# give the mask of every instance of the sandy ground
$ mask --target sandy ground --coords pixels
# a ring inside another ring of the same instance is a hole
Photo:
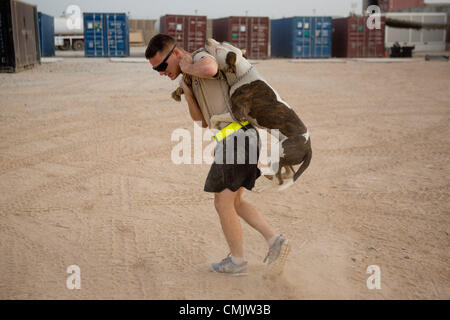
[[[171,162],[171,133],[179,127],[194,131],[185,103],[175,103],[168,97],[177,84],[151,71],[150,65],[139,63],[113,63],[108,60],[67,57],[60,61],[16,74],[0,74],[0,299],[363,299],[449,299],[450,195],[450,64],[446,62],[427,62],[418,58],[409,63],[377,63],[359,62],[333,63],[295,63],[284,60],[257,61],[256,67],[291,105],[311,131],[313,154],[311,166],[293,187],[281,193],[245,193],[244,198],[258,207],[273,227],[291,240],[293,247],[283,275],[276,280],[263,278],[266,244],[260,235],[243,222],[244,241],[250,274],[246,277],[231,277],[208,272],[209,263],[223,258],[228,251],[213,204],[213,196],[202,191],[209,165],[176,165]],[[67,269],[72,264],[81,268],[81,290],[66,289]],[[369,265],[378,265],[381,271],[381,290],[369,290],[366,285]]]

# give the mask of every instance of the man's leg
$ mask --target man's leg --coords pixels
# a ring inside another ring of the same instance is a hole
[[[215,193],[215,197],[214,201],[215,207],[219,215],[220,220],[221,224],[225,237],[230,249],[232,257],[239,258],[243,258],[243,254],[242,231],[240,221],[235,209],[234,203],[237,193],[227,189],[226,189],[219,193]]]
[[[266,221],[260,212],[250,204],[242,199],[242,195],[245,188],[241,187],[236,193],[236,197],[234,199],[234,207],[238,215],[252,227],[262,234],[270,246],[276,237],[276,234],[270,226]]]
[[[269,246],[269,251],[264,261],[264,262],[268,261],[268,274],[273,275],[278,275],[282,273],[287,257],[290,251],[290,243],[285,237],[276,234],[265,220],[260,212],[258,211],[246,201],[242,200],[242,194],[245,188],[240,188],[237,192],[234,202],[236,211],[240,217],[241,217],[251,226],[262,234],[267,241]]]

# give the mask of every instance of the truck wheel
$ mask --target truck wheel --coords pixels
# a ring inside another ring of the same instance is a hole
[[[70,50],[70,41],[68,40],[64,40],[64,42],[63,46],[59,46],[60,49],[65,51]]]
[[[77,51],[81,51],[84,50],[84,41],[80,40],[75,40],[77,41],[74,41],[73,45],[73,49]]]

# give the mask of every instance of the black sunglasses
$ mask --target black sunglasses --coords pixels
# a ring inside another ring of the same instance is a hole
[[[153,67],[154,70],[158,72],[162,72],[165,71],[168,65],[167,62],[166,62],[172,53],[176,46],[176,43],[172,49],[161,63],[155,67]]]

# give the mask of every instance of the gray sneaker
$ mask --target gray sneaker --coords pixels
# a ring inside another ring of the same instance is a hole
[[[220,273],[223,273],[230,274],[238,276],[239,275],[244,275],[248,274],[247,269],[248,262],[243,262],[243,263],[238,265],[232,262],[231,255],[229,255],[226,258],[221,261],[217,263],[212,263],[211,266],[212,271]]]
[[[264,260],[264,264],[267,260],[268,264],[268,268],[267,273],[270,275],[280,275],[283,271],[284,265],[291,248],[289,241],[281,235],[276,238],[276,239],[272,246],[270,247],[267,255]]]

